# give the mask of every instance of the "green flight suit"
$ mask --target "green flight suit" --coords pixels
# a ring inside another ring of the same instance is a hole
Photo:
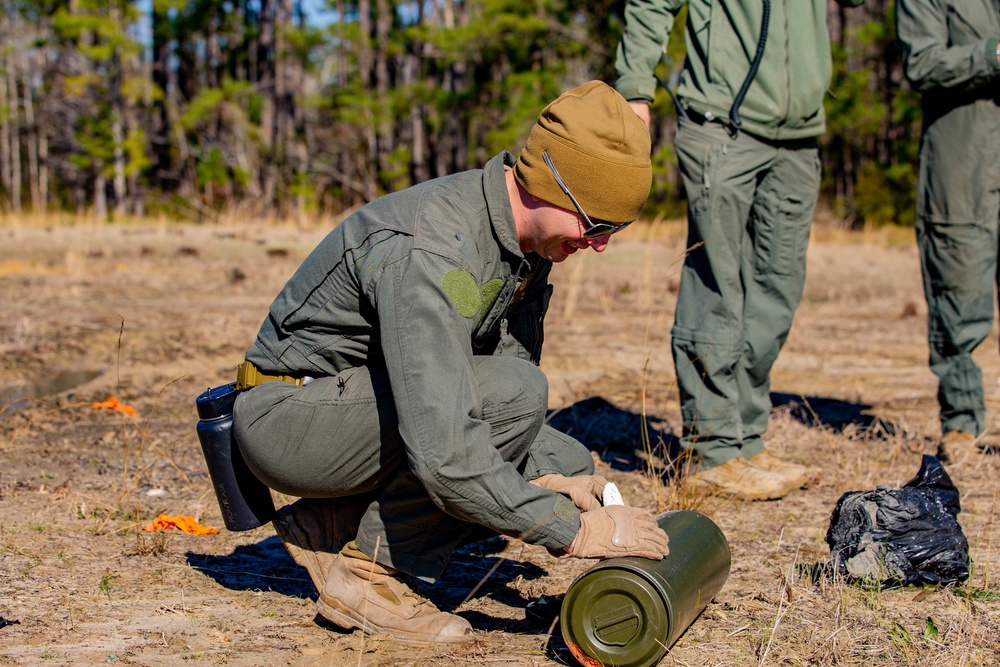
[[[994,285],[997,281],[998,223],[1000,216],[1000,63],[997,52],[1000,35],[1000,4],[993,0],[899,0],[897,7],[897,31],[906,77],[922,95],[923,122],[917,190],[916,227],[928,313],[929,363],[939,380],[938,396],[942,430],[980,434],[987,428],[982,373],[970,355],[989,334],[993,324]]]
[[[527,483],[550,472],[569,476],[593,473],[593,460],[585,446],[543,424],[547,406],[547,381],[537,365],[542,343],[542,323],[551,289],[547,282],[551,262],[519,249],[503,172],[515,159],[506,152],[493,158],[485,168],[438,179],[378,199],[348,218],[319,244],[276,297],[247,357],[264,373],[316,377],[302,388],[282,381],[267,382],[237,396],[234,423],[236,438],[250,468],[273,489],[303,497],[364,497],[368,503],[356,540],[359,548],[382,563],[430,581],[440,575],[452,550],[485,529],[556,549],[569,545],[579,529],[579,512],[567,497]]]
[[[688,8],[686,32],[687,57],[676,96],[690,119],[680,119],[674,143],[688,201],[688,243],[671,337],[683,419],[682,446],[696,452],[702,468],[710,468],[740,456],[750,459],[762,450],[770,409],[770,371],[787,337],[804,286],[808,240],[820,181],[820,166],[815,138],[826,130],[823,103],[831,72],[826,0],[772,0],[766,40],[760,66],[739,109],[741,131],[734,134],[728,116],[749,70],[761,36],[763,3],[728,0],[629,0],[626,7],[626,26],[616,57],[617,88],[627,100],[652,101],[656,90],[653,72],[666,46],[676,13],[686,4]],[[842,5],[859,6],[864,0],[839,0]]]

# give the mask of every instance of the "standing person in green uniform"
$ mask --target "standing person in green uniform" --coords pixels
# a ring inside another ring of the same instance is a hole
[[[348,218],[321,242],[278,294],[240,370],[233,432],[250,469],[272,489],[303,498],[280,511],[273,525],[294,559],[307,568],[319,592],[318,612],[339,626],[389,635],[412,644],[472,642],[472,627],[463,617],[441,611],[414,591],[407,576],[433,582],[456,547],[489,534],[515,536],[561,554],[586,558],[637,556],[659,559],[667,553],[667,537],[647,511],[627,506],[602,507],[600,500],[606,481],[593,473],[593,459],[584,445],[544,424],[548,384],[539,367],[551,266],[582,250],[604,251],[612,235],[636,219],[651,185],[649,134],[621,96],[606,84],[594,81],[564,93],[542,111],[518,159],[504,151],[480,169],[437,179],[378,199]]]
[[[617,88],[648,126],[656,84],[654,70],[663,53],[677,13],[687,4],[686,59],[677,93],[679,121],[675,144],[688,202],[688,245],[671,336],[683,418],[682,446],[693,454],[698,466],[691,478],[695,486],[715,493],[751,500],[777,499],[812,480],[818,473],[770,454],[763,439],[770,412],[770,371],[787,337],[804,287],[807,245],[821,176],[816,137],[825,131],[823,100],[832,73],[825,0],[629,0],[625,8],[626,26],[616,56]],[[839,0],[842,5],[858,6],[865,0]]]
[[[905,73],[912,86],[922,94],[923,127],[920,147],[916,205],[916,227],[928,314],[929,364],[939,379],[938,396],[942,433],[937,456],[949,462],[977,451],[977,438],[987,431],[982,374],[971,355],[989,334],[993,323],[994,286],[998,278],[998,218],[1000,214],[1000,5],[994,0],[898,0],[896,9],[897,32]]]

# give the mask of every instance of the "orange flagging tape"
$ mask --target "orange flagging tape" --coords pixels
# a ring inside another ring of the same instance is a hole
[[[135,409],[128,405],[120,403],[116,396],[111,396],[108,400],[91,404],[91,408],[96,409],[104,409],[121,412],[130,415],[135,415],[137,414]]]
[[[172,528],[178,529],[190,534],[198,535],[215,534],[220,531],[216,528],[200,525],[193,517],[184,515],[172,516],[164,514],[160,514],[154,521],[142,527],[144,531],[149,531],[164,530]]]

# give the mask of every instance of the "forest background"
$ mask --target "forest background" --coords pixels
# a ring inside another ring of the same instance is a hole
[[[518,151],[540,109],[563,90],[593,78],[614,82],[613,59],[623,26],[624,0],[0,0],[0,211],[7,213],[68,211],[108,220],[153,216],[202,221],[337,217],[379,196],[437,176],[479,167],[500,150]],[[826,101],[829,128],[822,140],[824,208],[849,227],[911,222],[920,119],[919,98],[905,83],[894,38],[894,1],[870,0],[861,9],[843,9],[830,0],[828,17],[834,60],[833,80]],[[654,107],[654,188],[644,214],[678,216],[684,205],[672,145],[677,116],[668,95],[661,89]],[[682,13],[657,74],[674,86],[684,58]]]

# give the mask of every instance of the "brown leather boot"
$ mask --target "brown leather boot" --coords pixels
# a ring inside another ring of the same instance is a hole
[[[364,508],[348,499],[309,499],[303,498],[279,510],[272,523],[277,534],[296,563],[305,568],[318,591],[322,590],[334,559],[343,546],[356,536]]]
[[[961,431],[950,431],[943,434],[938,444],[937,457],[942,463],[959,463],[973,460],[975,455],[980,451],[974,434]]]
[[[750,465],[762,470],[775,473],[787,479],[796,488],[808,488],[818,483],[821,477],[821,472],[817,469],[783,460],[772,454],[765,448],[749,460]]]
[[[338,626],[348,629],[357,628],[367,633],[388,635],[404,643],[421,646],[443,643],[469,643],[475,640],[471,626],[464,618],[438,610],[432,603],[416,594],[403,579],[403,575],[394,569],[380,565],[358,550],[354,542],[350,542],[333,561],[325,585],[321,590],[318,608],[320,614]]]
[[[690,482],[695,490],[745,500],[770,500],[782,498],[798,486],[795,483],[774,472],[766,471],[753,466],[745,459],[737,457],[721,465],[700,471],[691,477]]]

